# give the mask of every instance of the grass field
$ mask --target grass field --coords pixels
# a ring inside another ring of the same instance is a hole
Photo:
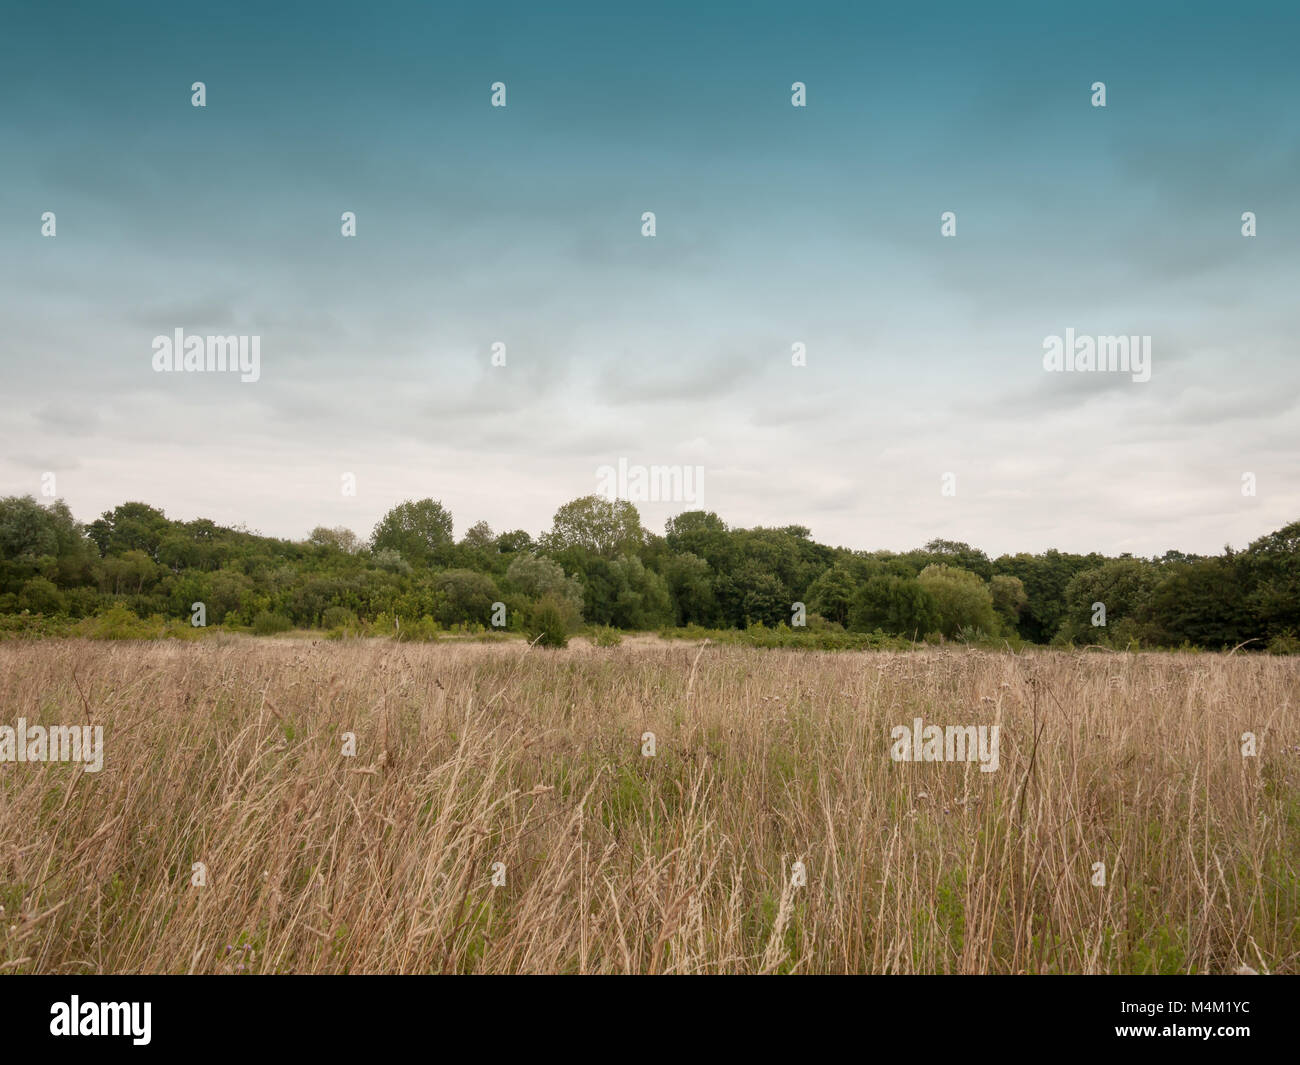
[[[71,763],[0,763],[0,969],[6,972],[891,972],[1230,972],[1243,963],[1263,972],[1300,971],[1300,659],[1268,656],[955,651],[832,653],[750,649],[633,638],[614,648],[528,649],[525,644],[339,642],[222,637],[191,643],[44,641],[0,644],[1,723],[102,724],[106,755],[97,774]],[[919,717],[927,723],[1001,725],[1000,768],[985,774],[973,763],[891,761],[890,729]],[[1258,736],[1258,755],[1242,757],[1242,733]],[[654,733],[655,755],[643,756],[644,733]],[[355,757],[343,755],[346,732],[355,734]]]

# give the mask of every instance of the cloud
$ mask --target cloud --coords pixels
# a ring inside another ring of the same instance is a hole
[[[720,399],[738,391],[755,377],[755,357],[733,354],[716,357],[696,367],[659,362],[636,365],[608,365],[603,368],[597,388],[597,396],[602,402],[615,406],[665,402],[698,403]]]

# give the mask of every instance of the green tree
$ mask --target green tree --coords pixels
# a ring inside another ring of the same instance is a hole
[[[714,575],[710,566],[705,560],[689,552],[669,555],[662,572],[672,598],[676,625],[695,625],[710,626],[718,623],[716,597],[714,593]]]
[[[1248,595],[1231,560],[1212,558],[1182,566],[1172,567],[1152,592],[1144,613],[1144,630],[1149,641],[1168,646],[1178,646],[1184,643],[1211,648],[1229,647],[1261,635],[1260,623],[1251,614]]]
[[[1300,522],[1294,522],[1277,531],[1252,542],[1245,552],[1235,556],[1229,550],[1225,552],[1225,561],[1240,575],[1241,583],[1250,589],[1249,607],[1258,620],[1251,635],[1265,636],[1300,635]]]
[[[34,614],[39,614],[48,616],[60,614],[64,611],[64,598],[55,584],[44,577],[36,577],[29,580],[23,585],[18,602],[19,609],[29,611]]]
[[[976,630],[991,635],[998,631],[990,589],[978,575],[969,571],[942,564],[931,564],[921,571],[917,580],[933,598],[939,619],[939,630],[946,636],[953,636],[964,630]]]
[[[490,623],[493,603],[499,600],[499,591],[489,575],[468,570],[448,570],[437,575],[434,579],[439,598],[438,606],[435,616],[442,625],[466,623],[475,623],[486,626]]]
[[[891,574],[881,574],[870,578],[855,592],[848,616],[848,627],[854,631],[871,632],[878,629],[885,633],[917,639],[938,629],[940,622],[936,603],[930,592],[913,577],[903,577]]]
[[[1039,555],[1021,554],[1000,557],[993,563],[994,572],[1021,578],[1027,597],[1027,604],[1021,615],[1019,633],[1025,639],[1039,643],[1047,643],[1056,635],[1065,616],[1065,589],[1069,581],[1076,573],[1100,564],[1106,560],[1100,555],[1081,556],[1050,550]]]
[[[654,629],[671,622],[673,615],[672,600],[666,583],[660,575],[647,568],[640,559],[634,556],[623,556],[610,564],[615,588],[611,624],[624,629],[643,630]]]
[[[453,523],[451,514],[436,500],[424,499],[417,501],[406,501],[391,509],[374,528],[371,538],[371,545],[374,550],[391,550],[399,552],[404,560],[414,566],[429,566],[443,558],[453,543]]]
[[[496,538],[489,524],[482,520],[477,522],[468,529],[461,540],[462,545],[472,548],[485,550],[492,546]]]
[[[533,606],[529,613],[526,634],[530,641],[542,647],[562,648],[567,646],[568,634],[572,627],[572,618],[568,614],[564,603],[548,596]]]
[[[933,539],[922,548],[920,553],[932,562],[962,569],[975,573],[983,580],[988,580],[992,575],[992,565],[985,552],[963,542],[952,541],[941,539]]]
[[[53,559],[53,565],[46,577],[66,586],[87,582],[91,577],[91,563],[96,553],[83,528],[73,517],[66,504],[59,499],[44,507],[29,495],[0,499],[0,562],[14,563],[20,572],[35,565],[38,559]]]
[[[533,543],[531,535],[523,530],[513,530],[499,535],[494,542],[499,554],[514,554],[531,550]]]
[[[1131,558],[1112,559],[1100,565],[1075,574],[1064,589],[1065,613],[1059,632],[1060,639],[1076,642],[1124,645],[1137,634],[1138,620],[1160,578],[1160,572],[1151,563]],[[1097,602],[1105,607],[1105,625],[1093,625],[1093,619]]]
[[[549,597],[564,601],[572,610],[580,612],[583,601],[583,588],[579,581],[565,575],[563,568],[550,558],[528,554],[519,554],[510,563],[505,576],[507,584],[534,601]]]
[[[999,574],[992,577],[989,586],[995,612],[1001,624],[1003,633],[1010,635],[1017,633],[1021,617],[1028,603],[1028,599],[1023,583],[1019,578],[1004,574]]]
[[[345,527],[340,526],[332,528],[318,526],[309,534],[308,542],[314,546],[338,551],[348,554],[354,554],[362,548],[362,542],[355,532]]]
[[[790,622],[794,598],[776,575],[754,560],[747,560],[731,573],[720,574],[717,582],[718,596],[727,624],[741,629],[758,622],[770,627]]]
[[[159,545],[172,526],[162,511],[140,502],[127,502],[104,514],[89,527],[89,534],[98,546],[102,555],[120,555],[130,551],[142,551],[152,558],[156,558]]]
[[[591,495],[568,502],[556,512],[551,531],[543,540],[548,552],[558,553],[577,548],[600,557],[611,558],[636,552],[643,544],[645,536],[636,507],[626,500],[608,500],[596,495]]]
[[[857,586],[849,567],[843,564],[838,564],[826,570],[812,582],[805,594],[807,609],[842,625],[847,625],[850,611]]]

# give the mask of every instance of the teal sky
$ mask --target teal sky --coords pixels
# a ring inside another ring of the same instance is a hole
[[[452,508],[459,534],[475,520],[540,531],[561,502],[595,490],[597,467],[618,462],[704,466],[703,504],[736,525],[806,523],[823,542],[903,549],[940,535],[990,550],[1218,551],[1300,518],[1298,307],[1300,127],[1299,9],[1282,3],[1041,5],[673,4],[614,13],[608,4],[345,4],[119,5],[72,14],[18,2],[0,39],[0,494],[39,492],[43,472],[84,521],[127,498],[295,538],[321,523],[367,531],[394,502],[431,495]],[[152,372],[151,339],[176,330],[262,337],[261,380]],[[1152,336],[1153,378],[1044,373],[1042,339],[1066,332]],[[641,508],[654,530],[685,504]],[[808,107],[790,107],[791,82],[806,82]],[[341,212],[357,212],[358,236],[340,236]],[[957,212],[957,236],[940,237],[941,212]],[[507,83],[508,107],[489,106],[494,81]],[[1107,83],[1107,107],[1090,106],[1092,82]],[[808,366],[789,365],[793,342],[807,344]],[[207,107],[190,106],[192,82],[206,83]],[[656,212],[657,236],[641,236],[641,212]],[[1256,212],[1258,236],[1241,236],[1242,212]],[[358,496],[340,495],[342,473],[356,473]],[[507,344],[507,366],[489,365],[495,341]],[[1258,495],[1241,496],[1242,473],[1257,475]],[[57,214],[57,237],[40,234],[45,211]]]

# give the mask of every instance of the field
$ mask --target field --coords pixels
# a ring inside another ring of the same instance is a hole
[[[380,639],[335,642],[224,636],[189,644],[52,640],[0,645],[1,722],[104,726],[103,770],[66,763],[0,762],[0,966],[9,973],[743,972],[1160,973],[1300,970],[1300,659],[1240,654],[1007,653],[941,648],[904,653],[761,650],[634,638],[612,648],[529,649],[523,642],[400,644]],[[919,717],[927,723],[1001,725],[1000,767],[985,774],[976,763],[892,761],[890,729]],[[1258,754],[1241,755],[1245,732],[1256,734]]]

